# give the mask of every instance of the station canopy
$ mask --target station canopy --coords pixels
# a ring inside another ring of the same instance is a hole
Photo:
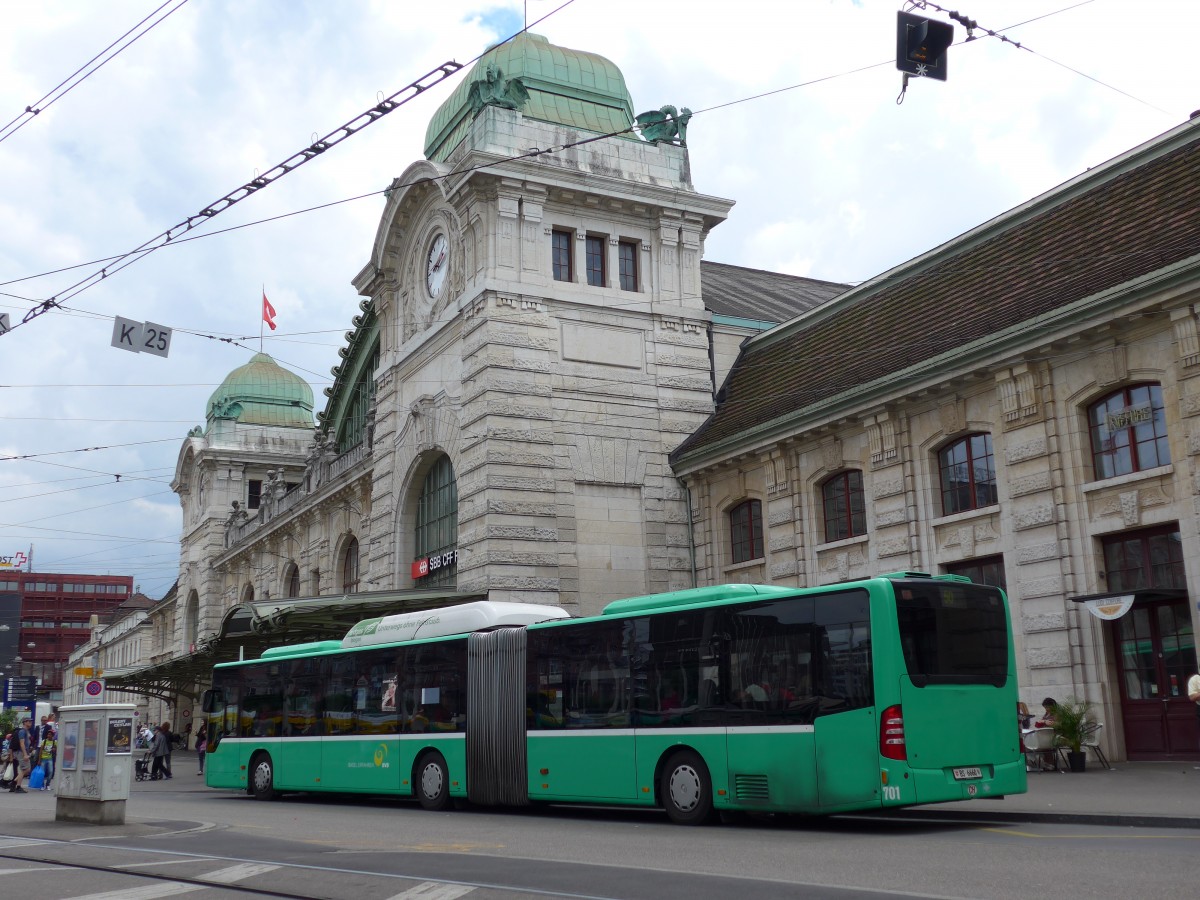
[[[486,599],[486,594],[439,588],[357,593],[313,598],[268,599],[235,605],[225,614],[218,631],[201,636],[186,655],[144,667],[129,667],[105,670],[107,688],[173,701],[177,697],[195,701],[199,695],[198,683],[206,681],[213,666],[219,663],[256,658],[266,649],[285,645],[343,638],[350,629],[363,619],[438,608]]]

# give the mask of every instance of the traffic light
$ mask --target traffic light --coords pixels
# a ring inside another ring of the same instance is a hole
[[[903,12],[898,12],[896,65],[900,71],[912,75],[945,81],[947,77],[947,50],[954,40],[954,28],[951,24]]]

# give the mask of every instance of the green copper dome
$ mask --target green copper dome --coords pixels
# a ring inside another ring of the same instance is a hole
[[[627,129],[634,123],[633,104],[620,69],[600,55],[553,46],[545,37],[526,32],[484,54],[432,118],[426,131],[425,152],[427,159],[443,161],[464,137],[482,99],[483,105],[498,105],[519,110],[527,117],[601,134]]]
[[[271,357],[263,353],[256,353],[248,363],[232,371],[209,399],[206,416],[209,427],[215,419],[233,419],[243,424],[314,428],[312,388],[300,377],[278,365]]]

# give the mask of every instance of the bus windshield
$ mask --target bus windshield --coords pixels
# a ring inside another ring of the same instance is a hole
[[[937,684],[987,684],[1002,687],[1008,677],[1008,631],[1002,595],[998,589],[963,583],[940,582],[925,584],[902,582],[895,585],[897,612],[902,650],[909,677],[916,688]]]

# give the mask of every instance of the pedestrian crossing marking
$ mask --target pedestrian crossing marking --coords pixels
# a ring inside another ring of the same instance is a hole
[[[229,867],[206,875],[198,876],[201,880],[219,883],[232,883],[279,869],[280,865],[261,863],[246,863]]]
[[[414,887],[394,896],[388,900],[454,900],[474,891],[475,887],[437,882],[424,882]]]

